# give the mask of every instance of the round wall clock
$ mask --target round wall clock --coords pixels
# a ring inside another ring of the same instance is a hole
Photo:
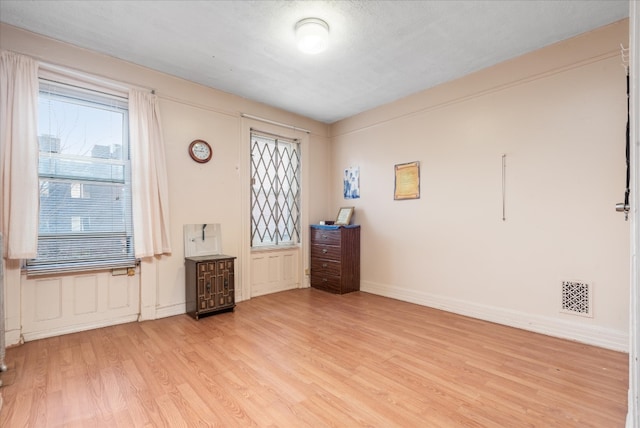
[[[207,142],[203,140],[194,140],[189,146],[189,154],[193,160],[199,163],[205,163],[211,160],[213,154],[211,146]]]

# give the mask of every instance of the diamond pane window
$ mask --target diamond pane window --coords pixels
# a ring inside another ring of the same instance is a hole
[[[251,198],[251,229],[252,247],[294,245],[300,242],[300,150],[299,141],[280,137],[251,130],[251,175],[252,179]]]

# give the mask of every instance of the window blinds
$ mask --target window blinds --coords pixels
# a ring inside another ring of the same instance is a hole
[[[41,80],[38,107],[39,172],[40,200],[38,248],[37,258],[26,261],[29,273],[45,273],[130,266],[134,264],[132,230],[128,124],[128,103],[126,98],[70,85]]]

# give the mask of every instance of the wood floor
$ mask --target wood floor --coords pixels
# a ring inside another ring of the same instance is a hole
[[[237,305],[235,312],[194,320],[185,315],[139,323],[128,324],[30,342],[7,350],[8,372],[4,373],[4,406],[0,414],[0,427],[252,427],[366,427],[624,427],[628,384],[628,355],[493,324],[361,292],[338,296],[307,288],[255,298]]]

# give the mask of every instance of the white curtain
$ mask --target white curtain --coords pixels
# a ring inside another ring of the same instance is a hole
[[[133,220],[135,254],[136,258],[149,257],[166,253],[171,253],[170,236],[168,187],[165,156],[158,102],[156,95],[137,90],[129,90],[129,117],[132,182]]]
[[[4,237],[4,256],[9,259],[20,259],[35,258],[37,251],[39,204],[38,154],[39,148],[37,133],[38,79],[38,63],[31,58],[2,50],[0,54],[0,185],[1,199],[0,220],[1,232]]]

